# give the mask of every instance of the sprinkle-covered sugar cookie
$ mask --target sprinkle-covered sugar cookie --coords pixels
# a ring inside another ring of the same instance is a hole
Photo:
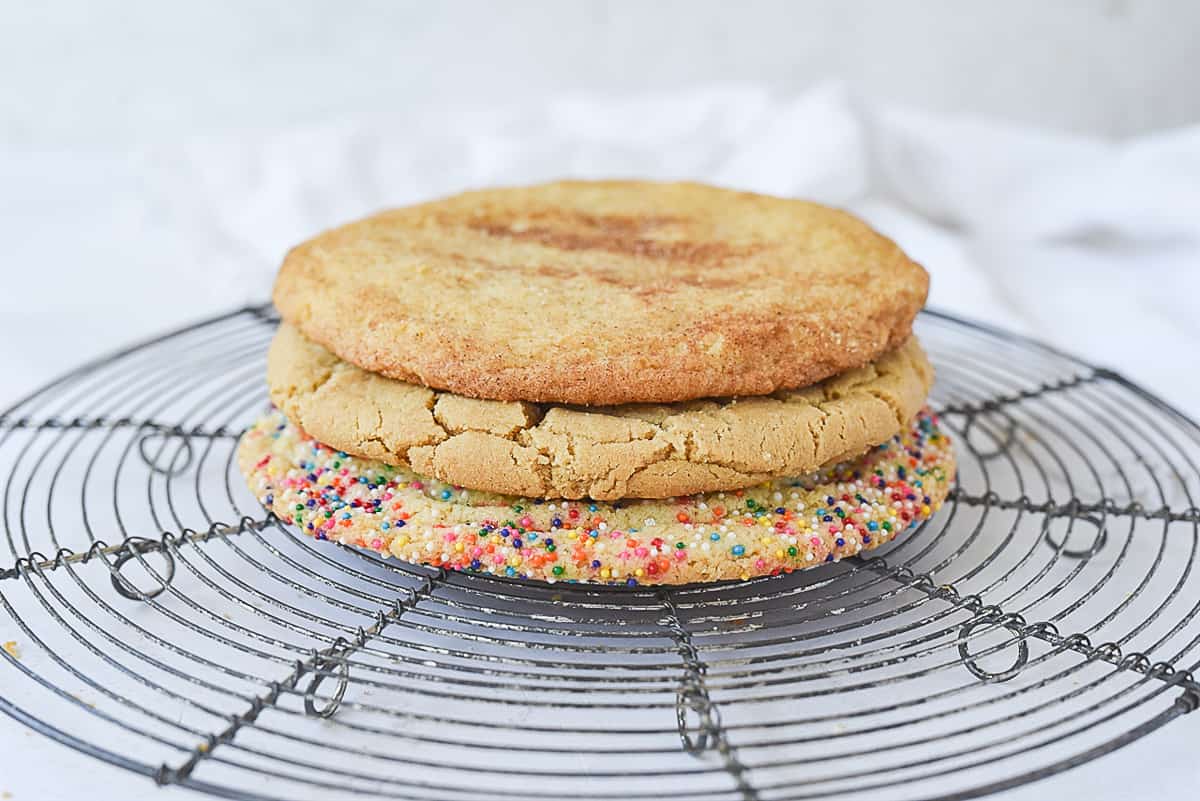
[[[949,440],[928,411],[919,413],[908,429],[854,461],[832,466],[801,478],[773,480],[742,491],[709,493],[673,499],[604,502],[532,500],[458,488],[378,461],[349,456],[313,440],[275,410],[247,430],[239,445],[238,462],[252,492],[277,516],[313,536],[432,566],[527,579],[628,584],[675,584],[749,578],[806,568],[875,548],[930,518],[941,506],[953,481],[955,464]]]

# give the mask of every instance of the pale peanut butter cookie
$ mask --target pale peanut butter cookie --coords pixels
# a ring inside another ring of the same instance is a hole
[[[572,182],[479,191],[384,213],[326,232],[290,251],[282,266],[272,296],[282,316],[315,342],[368,371],[468,397],[513,401],[603,405],[758,395],[804,386],[870,363],[909,339],[912,321],[926,298],[929,276],[888,239],[848,213],[807,202],[732,191],[698,184],[627,181]]]
[[[853,458],[902,431],[926,400],[934,372],[915,338],[871,364],[801,390],[779,391],[772,396],[611,407],[577,407],[473,399],[391,379],[362,370],[303,337],[294,326],[282,324],[267,357],[270,399],[294,422],[319,441],[353,455],[379,460],[454,484],[480,490],[531,497],[576,499],[663,498],[705,491],[740,489],[774,477],[802,475],[827,464]]]

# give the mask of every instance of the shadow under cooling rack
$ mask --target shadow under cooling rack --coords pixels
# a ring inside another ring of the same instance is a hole
[[[0,415],[3,557],[0,562],[0,657],[0,710],[50,737],[154,780],[236,798],[626,799],[966,798],[1010,787],[1087,762],[1194,710],[1200,702],[1197,562],[1200,431],[1177,412],[1121,378],[1038,344],[932,312],[921,315],[917,331],[939,373],[932,401],[956,442],[960,477],[944,509],[915,533],[865,557],[791,575],[715,586],[617,588],[526,583],[428,569],[312,541],[265,513],[243,486],[232,460],[238,435],[264,406],[263,359],[276,322],[268,307],[254,307],[196,325],[82,367]]]

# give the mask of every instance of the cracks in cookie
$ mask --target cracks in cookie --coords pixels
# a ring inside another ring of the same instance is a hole
[[[786,449],[784,453],[780,455],[781,459],[780,465],[783,466],[797,464],[800,460],[797,452],[799,445],[797,438],[790,438],[786,440]]]
[[[390,450],[384,441],[384,420],[382,410],[376,410],[376,423],[375,432],[370,439],[376,442],[386,450]],[[404,456],[407,460],[407,451]]]
[[[589,488],[586,493],[574,486],[578,480],[573,476],[566,476],[566,481],[559,481],[559,471],[564,469],[569,472],[571,459],[564,461],[557,458],[548,442],[544,441],[534,446],[539,455],[538,461],[546,460],[547,476],[544,486],[544,493],[555,492],[566,497],[570,495],[590,494],[596,497],[600,497],[600,492],[593,488]],[[555,430],[552,432],[563,437],[567,454],[572,459],[576,456],[574,436],[569,427],[562,430]],[[537,441],[530,429],[530,438],[531,442]]]
[[[682,450],[683,458],[687,461],[691,462],[696,461],[697,446],[696,437],[698,432],[694,429],[685,429],[681,432],[664,432],[673,450],[677,451]],[[682,433],[682,439],[679,439],[678,433]]]
[[[312,359],[319,367],[316,377],[305,380],[306,388],[299,386],[295,380],[289,380],[282,389],[283,400],[293,402],[299,394],[317,395],[333,378],[338,372],[339,366],[346,365],[331,354],[318,346],[306,343],[308,349],[314,354]],[[279,357],[276,350],[276,343],[280,341],[277,336],[268,352],[268,379],[270,379],[272,365]],[[271,382],[270,393],[273,399],[279,391],[275,387],[275,382]],[[291,379],[296,377],[292,370],[285,368]],[[275,400],[276,406],[282,408],[283,404]],[[285,364],[291,366],[288,359],[284,357]]]
[[[541,458],[537,458],[531,463],[531,467],[539,483],[543,488],[549,488],[553,486],[553,479],[552,466]],[[514,465],[518,464],[515,453],[513,455]],[[543,489],[542,495],[548,494],[547,490]]]
[[[770,452],[769,449],[768,440],[773,431],[764,428],[759,430],[758,454],[762,458],[765,470],[779,469],[774,466],[779,463],[775,461],[778,455]]]
[[[431,414],[432,419],[435,424],[440,427],[447,437],[451,436],[455,433],[461,433],[452,431],[451,427],[444,418],[444,412],[438,409],[440,397],[439,393],[433,392],[426,398],[425,407]]]
[[[877,389],[869,389],[868,393],[882,402],[889,407],[898,425],[902,427],[908,424],[908,420],[905,419],[903,410],[900,405],[893,396],[887,395],[881,390]],[[926,386],[923,395],[927,395],[930,387]]]
[[[865,431],[870,430],[866,417],[860,411],[856,416],[857,422],[861,430]],[[840,440],[842,446],[839,450],[839,454],[846,454],[849,450],[848,439],[843,428],[843,434]],[[840,461],[843,457],[840,455],[834,458]]]
[[[307,390],[310,394],[317,395],[340,373],[345,371],[339,369],[344,363],[339,362],[329,367],[327,371],[315,381],[311,387]]]
[[[376,409],[377,419],[375,433],[367,433],[360,424],[358,416],[347,412],[345,416],[353,421],[354,437],[359,449],[367,450],[366,445],[373,443],[382,451],[394,459],[397,455],[386,445],[381,434],[383,423],[382,413]]]
[[[871,388],[872,381],[907,381],[921,357],[915,346],[906,350],[813,389],[790,393],[784,400],[755,399],[741,412],[738,399],[709,400],[697,405],[615,407],[607,410],[556,405],[522,404],[515,413],[510,404],[464,398],[430,389],[423,399],[429,432],[402,433],[398,439],[383,435],[387,389],[369,382],[365,396],[376,414],[375,436],[368,435],[355,421],[353,443],[326,426],[306,425],[305,400],[290,387],[288,410],[302,418],[296,421],[318,439],[352,453],[372,444],[370,458],[380,458],[454,484],[487,471],[519,470],[523,475],[522,485],[536,483],[526,494],[567,497],[591,496],[603,500],[637,480],[640,494],[685,493],[701,473],[720,474],[719,484],[727,489],[786,473],[804,473],[862,452],[882,425],[882,418],[871,428],[862,404],[884,402],[900,430],[908,422],[898,409],[893,387]],[[310,343],[300,352],[333,359],[336,367],[323,377],[328,381],[335,372],[360,370]],[[446,446],[466,433],[495,438],[477,448],[465,441]],[[790,424],[771,420],[773,410],[786,408]],[[817,419],[806,419],[805,408],[814,410]],[[492,487],[503,492],[514,492],[513,487]],[[684,481],[679,487],[669,484],[678,477]]]
[[[623,493],[624,488],[620,474],[624,469],[618,466],[610,469],[603,480],[604,483],[594,483],[587,493],[593,498],[598,499],[619,498]],[[641,471],[633,471],[623,479],[626,487],[628,482]]]
[[[819,407],[815,407],[821,416],[808,420],[808,431],[813,444],[812,461],[817,461],[817,455],[823,451],[823,438],[828,421],[829,413]]]
[[[398,464],[405,465],[411,465],[411,453],[413,449],[420,447],[432,447],[436,450],[438,446],[449,440],[452,436],[447,428],[438,417],[436,411],[439,394],[430,390],[423,400],[424,407],[430,414],[430,418],[440,430],[440,434],[431,432],[422,441],[410,443],[403,450],[393,447],[385,447],[388,452],[394,454]],[[383,421],[382,410],[377,410],[379,417],[379,429],[383,429]]]
[[[389,461],[394,460],[403,464],[408,464],[407,452],[402,455],[391,450],[381,436],[377,435],[369,435],[359,440],[363,445],[370,443],[374,443],[382,450],[390,455]]]

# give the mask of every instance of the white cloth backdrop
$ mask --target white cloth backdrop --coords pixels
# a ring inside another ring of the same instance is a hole
[[[142,336],[267,296],[275,269],[287,247],[315,232],[377,209],[480,185],[528,182],[564,176],[690,178],[778,194],[802,196],[853,209],[894,238],[933,273],[931,305],[1034,335],[1129,376],[1200,417],[1200,126],[1116,144],[856,102],[837,84],[794,97],[777,97],[753,87],[732,86],[633,98],[565,97],[542,107],[462,110],[411,109],[306,128],[147,144],[125,151],[0,151],[0,311],[4,312],[0,353],[0,407],[64,369]],[[1188,739],[1167,735],[1124,751],[1105,766],[1018,792],[1012,797],[1037,798],[1057,787],[1091,798],[1120,797],[1129,786],[1113,780],[1115,770],[1136,771],[1145,795],[1181,799],[1200,782],[1195,760],[1182,758]],[[53,797],[91,786],[92,770],[62,773],[48,796],[44,772],[8,774],[0,782],[18,798]],[[0,752],[14,764],[64,758],[61,749],[0,725]],[[129,789],[121,797],[162,798],[144,783],[97,765],[96,774]]]
[[[854,102],[840,86],[829,85],[791,99],[747,87],[719,87],[678,94],[617,100],[570,96],[539,108],[460,111],[417,110],[331,122],[319,127],[150,144],[124,152],[0,152],[0,226],[7,291],[0,293],[0,307],[7,315],[0,404],[87,356],[168,326],[268,295],[273,270],[288,246],[322,229],[370,211],[479,185],[527,182],[563,176],[638,176],[703,179],[741,188],[808,197],[855,210],[893,237],[933,273],[931,305],[1029,333],[1124,372],[1196,415],[1200,331],[1200,126],[1116,144]]]

